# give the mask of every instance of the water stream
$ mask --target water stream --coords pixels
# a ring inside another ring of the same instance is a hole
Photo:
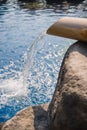
[[[28,51],[26,55],[25,61],[25,65],[22,72],[24,82],[23,85],[26,86],[27,81],[29,74],[29,72],[31,68],[33,65],[36,55],[43,47],[45,43],[45,41],[46,31],[45,31],[41,33],[40,34],[31,45],[31,46]]]

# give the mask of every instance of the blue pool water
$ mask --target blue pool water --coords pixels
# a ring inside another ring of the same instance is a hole
[[[57,81],[58,74],[62,59],[64,55],[66,50],[69,46],[71,44],[75,41],[58,37],[57,37],[45,35],[44,33],[50,25],[57,21],[60,18],[64,16],[85,17],[85,13],[82,8],[81,10],[81,5],[65,6],[55,4],[53,5],[44,5],[44,7],[37,8],[33,7],[31,9],[29,5],[27,5],[19,3],[15,0],[7,0],[7,2],[5,3],[0,5],[0,122],[3,122],[9,119],[16,114],[16,112],[26,107],[27,106],[40,104],[50,102],[51,99],[55,88],[55,85]],[[31,46],[35,40],[41,33],[43,34],[44,38],[36,43],[36,41],[33,46],[32,48]]]

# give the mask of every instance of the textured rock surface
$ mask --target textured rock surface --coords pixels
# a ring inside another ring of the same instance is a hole
[[[0,130],[1,130],[1,129],[3,125],[3,123],[0,123]]]
[[[16,114],[16,116],[11,119],[4,124],[1,130],[48,130],[48,122],[47,118],[48,116],[47,111],[48,105],[46,104],[44,104],[40,106],[27,107],[29,108],[24,109]]]
[[[68,50],[65,56],[61,67],[57,85],[55,90],[54,95],[49,107],[49,115],[50,123],[51,125],[50,130],[87,130],[87,43],[84,43],[78,42],[74,44],[68,49]]]

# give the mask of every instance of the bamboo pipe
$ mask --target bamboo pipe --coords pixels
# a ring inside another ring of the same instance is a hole
[[[53,35],[60,36],[68,38],[77,40],[82,41],[83,41],[87,42],[87,19],[85,18],[80,18],[68,17],[64,17],[60,19],[50,27],[48,28],[47,33],[48,34]]]

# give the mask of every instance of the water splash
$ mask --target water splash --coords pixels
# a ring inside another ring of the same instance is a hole
[[[9,99],[19,96],[17,97],[21,97],[25,96],[26,98],[27,94],[27,88],[23,86],[22,82],[20,81],[22,81],[21,77],[18,79],[12,79],[14,78],[7,79],[2,81],[0,87],[0,104],[3,105],[7,104],[7,103]]]

